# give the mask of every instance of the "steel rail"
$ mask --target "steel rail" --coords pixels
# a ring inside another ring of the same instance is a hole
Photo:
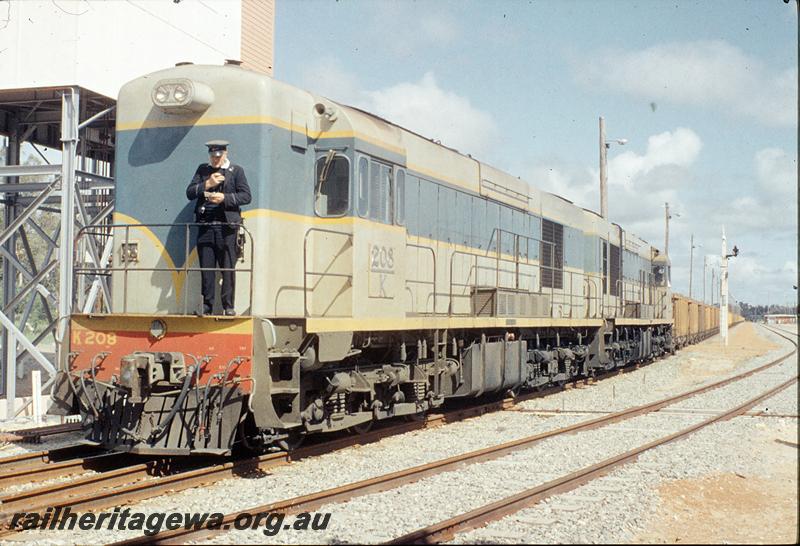
[[[439,543],[453,538],[455,534],[480,527],[521,510],[553,495],[568,492],[590,481],[605,475],[617,467],[636,460],[642,453],[682,438],[710,425],[735,417],[747,411],[760,402],[787,388],[797,381],[798,377],[796,374],[793,378],[732,409],[692,426],[577,471],[493,503],[486,505],[431,526],[406,534],[390,541],[385,544],[426,544]]]
[[[83,476],[73,480],[7,494],[0,497],[0,524],[5,524],[10,513],[23,508],[28,511],[50,507],[80,505],[82,499],[102,498],[115,487],[139,481],[160,471],[161,468],[168,467],[170,460],[158,459],[116,468]],[[100,465],[106,461],[108,465],[113,466],[115,462],[121,461],[126,453],[108,453],[94,458],[94,464]],[[58,462],[52,466],[61,467]]]
[[[70,476],[90,470],[101,471],[115,465],[124,464],[124,453],[102,453],[84,457],[83,456],[63,461],[44,461],[37,463],[7,468],[0,476],[0,488],[29,483],[41,482],[53,478]],[[5,503],[6,496],[0,496],[0,502]]]
[[[24,453],[8,457],[0,458],[0,476],[23,468],[35,470],[35,468],[70,459],[87,456],[99,453],[97,449],[93,447],[80,444],[74,444],[68,446],[47,450]]]
[[[153,536],[141,536],[115,543],[115,546],[157,543],[162,544],[183,543],[189,540],[197,540],[225,530],[225,525],[229,529],[242,513],[278,513],[291,514],[310,511],[327,504],[346,501],[356,497],[397,488],[430,476],[453,470],[467,464],[474,464],[502,457],[514,451],[527,448],[540,441],[560,435],[599,428],[613,423],[656,411],[667,406],[745,378],[779,364],[796,353],[796,349],[766,364],[738,375],[669,398],[578,423],[562,428],[421,465],[369,479],[286,500],[246,509],[225,515],[221,525],[223,529],[180,529],[161,532]],[[407,534],[395,543],[401,544],[410,539]]]
[[[61,424],[31,428],[8,431],[0,431],[0,442],[21,442],[40,443],[42,437],[52,435],[79,431],[81,428],[81,423],[65,423]]]

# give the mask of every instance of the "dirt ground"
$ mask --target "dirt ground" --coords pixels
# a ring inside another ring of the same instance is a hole
[[[771,426],[763,425],[747,449],[757,449],[763,463],[746,474],[728,473],[706,476],[700,479],[677,480],[664,484],[659,490],[662,503],[660,512],[647,531],[636,538],[635,543],[702,543],[742,543],[781,544],[798,542],[798,494],[797,422],[789,419],[782,419]],[[793,443],[793,446],[780,443],[775,440]]]
[[[727,346],[722,346],[718,335],[703,342],[685,349],[687,357],[679,369],[679,377],[685,384],[694,384],[729,373],[743,363],[780,347],[759,334],[759,327],[752,323],[746,322],[729,329],[729,342]]]

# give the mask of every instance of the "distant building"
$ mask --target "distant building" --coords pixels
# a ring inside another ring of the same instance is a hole
[[[797,324],[797,316],[789,314],[767,314],[763,316],[767,324]]]
[[[76,85],[115,99],[121,86],[135,77],[183,62],[220,65],[227,59],[241,60],[245,68],[273,75],[274,12],[275,0],[205,0],[201,2],[184,0],[162,1],[135,0],[123,1],[88,0],[0,0],[0,57],[3,69],[0,73],[0,89],[8,89]]]

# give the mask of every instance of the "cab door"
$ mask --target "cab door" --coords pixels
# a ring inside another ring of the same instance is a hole
[[[366,155],[358,155],[357,161],[356,211],[359,219],[354,230],[354,235],[356,303],[353,316],[370,317],[403,316],[401,301],[405,287],[405,264],[406,234],[404,225],[405,207],[405,170]]]
[[[315,164],[315,216],[324,220],[312,225],[306,230],[302,244],[303,252],[303,286],[305,298],[305,317],[351,317],[353,313],[353,228],[347,217],[350,211],[350,193],[351,165],[348,157],[333,150],[319,152]],[[279,240],[291,240],[297,235],[288,231],[278,235]],[[280,272],[283,268],[276,265],[275,270]]]

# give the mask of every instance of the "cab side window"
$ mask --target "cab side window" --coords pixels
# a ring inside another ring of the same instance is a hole
[[[315,175],[315,209],[318,215],[324,217],[344,216],[349,210],[350,184],[350,171],[348,158],[329,152],[328,154],[319,158],[316,163]]]
[[[394,180],[395,184],[394,193],[394,205],[395,203],[394,220],[397,225],[405,225],[406,219],[406,203],[405,180],[405,171],[401,169],[396,169]]]
[[[391,168],[387,165],[373,161],[370,165],[369,194],[369,206],[368,217],[379,222],[388,224],[392,223],[391,213],[392,207],[391,174]]]
[[[365,157],[360,157],[358,165],[358,176],[357,199],[357,211],[359,216],[366,217],[368,213],[369,205],[369,160]]]

